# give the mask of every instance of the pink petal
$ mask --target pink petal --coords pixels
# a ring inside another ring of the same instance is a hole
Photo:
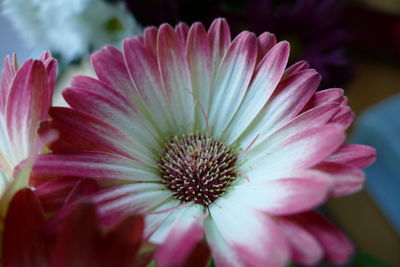
[[[196,23],[190,28],[186,50],[186,55],[190,72],[193,91],[194,98],[198,101],[196,108],[197,108],[197,114],[202,114],[203,111],[208,111],[211,86],[211,55],[209,42],[205,28],[201,23]],[[196,122],[200,125],[207,126],[207,118],[203,117],[197,117]]]
[[[283,75],[282,78],[283,81],[291,76],[303,71],[307,70],[310,68],[309,64],[305,61],[299,61],[287,68],[287,69]]]
[[[68,108],[53,108],[49,110],[50,115],[56,123],[54,130],[61,127],[59,134],[66,134],[67,136],[78,136],[80,139],[89,140],[89,144],[94,143],[106,150],[112,151],[115,153],[134,159],[139,158],[143,160],[152,161],[151,156],[152,158],[151,152],[141,143],[129,137],[127,134],[105,122],[90,115]],[[81,147],[87,145],[83,143],[79,146]],[[44,130],[41,132],[49,132]]]
[[[117,89],[121,93],[129,99],[137,91],[132,83],[128,72],[125,65],[124,60],[123,54],[119,50],[112,46],[107,46],[91,55],[91,60],[92,64],[95,71],[100,80],[106,83],[112,87]]]
[[[276,37],[274,34],[268,32],[264,32],[257,38],[259,50],[259,54],[258,61],[259,63],[265,55],[269,52],[272,47],[276,45],[277,42]]]
[[[285,80],[281,81],[259,115],[256,121],[252,122],[252,128],[247,130],[248,132],[244,137],[246,138],[242,141],[245,147],[252,142],[257,135],[259,136],[258,140],[262,140],[274,131],[281,127],[286,123],[296,117],[307,103],[314,93],[318,86],[320,81],[320,75],[313,70],[308,70],[293,75]]]
[[[336,197],[343,196],[355,193],[361,190],[363,186],[364,182],[364,173],[358,169],[344,165],[331,162],[323,162],[314,167],[317,169],[329,173],[333,182],[332,195]]]
[[[144,31],[144,35],[145,43],[144,41],[145,47],[155,58],[157,55],[157,42],[158,32],[158,28],[157,28],[153,26],[149,26],[151,27],[146,27]]]
[[[258,65],[255,71],[254,76],[244,98],[229,127],[226,131],[230,136],[229,140],[234,140],[242,134],[243,132],[258,114],[264,106],[274,91],[277,85],[280,80],[286,66],[289,55],[289,44],[286,42],[280,42],[271,49]]]
[[[115,154],[98,152],[82,152],[78,154],[43,154],[38,156],[33,169],[34,172],[44,174],[50,174],[64,176],[111,179],[141,181],[159,181],[160,179],[158,175],[154,174],[144,166],[129,158]]]
[[[144,104],[144,105],[141,109],[147,116],[156,120],[155,124],[157,124],[163,129],[167,129],[169,125],[173,125],[173,118],[168,103],[168,93],[163,86],[158,63],[156,57],[146,48],[134,39],[131,38],[124,41],[123,48],[124,46],[124,54],[126,65],[133,82],[140,92],[141,98]]]
[[[312,171],[301,171],[283,176],[282,178],[270,179],[256,179],[259,177],[249,177],[249,181],[244,181],[231,192],[229,197],[241,202],[245,205],[272,215],[283,215],[292,214],[305,211],[316,207],[325,201],[331,187],[332,181],[330,177],[322,172]]]
[[[181,22],[176,25],[175,30],[181,41],[182,42],[185,44],[188,36],[189,31],[189,27],[186,23],[182,22]]]
[[[317,240],[310,233],[300,226],[293,222],[287,218],[278,218],[279,226],[286,237],[286,239],[289,244],[291,248],[291,260],[298,264],[309,265],[315,265],[323,258],[324,252],[321,246]]]
[[[236,112],[245,94],[250,82],[255,66],[257,54],[257,45],[255,35],[248,32],[244,32],[236,37],[230,46],[224,57],[218,70],[217,75],[213,84],[213,91],[211,97],[209,116],[210,124],[213,125],[213,134],[218,137],[226,127]]]
[[[193,129],[194,118],[193,105],[193,97],[190,92],[192,91],[189,71],[187,61],[185,55],[185,48],[184,44],[172,27],[167,24],[160,26],[157,46],[158,58],[158,62],[164,87],[174,108],[173,109],[174,117],[177,122],[185,122],[184,124],[178,123],[182,131],[186,133]]]
[[[343,100],[344,94],[344,90],[339,88],[330,88],[332,89],[328,89],[316,92],[312,98],[311,99],[309,105],[308,103],[309,108],[311,108],[324,104],[328,102],[340,102],[342,98]]]
[[[210,207],[210,216],[206,221],[205,227],[207,240],[211,248],[213,258],[218,266],[284,266],[288,259],[289,250],[282,233],[275,223],[266,216],[258,211],[243,206],[240,201],[236,201],[232,198],[226,199],[220,198],[217,204]]]
[[[325,250],[325,260],[326,260],[335,264],[343,264],[347,262],[353,253],[353,247],[347,237],[341,232],[331,223],[321,215],[315,212],[309,212],[298,215],[289,217],[292,220],[314,235],[314,236]]]
[[[311,128],[289,138],[282,138],[281,142],[271,136],[271,143],[267,142],[263,144],[263,149],[259,149],[249,152],[246,156],[247,161],[242,170],[251,177],[262,177],[267,175],[271,177],[281,177],[293,170],[305,169],[313,166],[322,161],[328,156],[338,149],[345,139],[344,129],[334,125],[326,125],[326,126]]]
[[[208,31],[208,36],[210,43],[210,47],[212,63],[211,62],[212,68],[211,72],[214,79],[220,64],[231,42],[231,38],[229,26],[225,19],[220,18],[214,20],[210,27]]]
[[[8,94],[14,78],[18,69],[18,65],[16,61],[16,57],[14,54],[13,61],[14,62],[10,62],[10,57],[7,55],[4,60],[2,73],[1,77],[0,88],[0,110],[2,114],[3,112],[4,114],[6,105],[7,99]]]
[[[43,210],[38,198],[31,189],[24,189],[16,193],[10,204],[4,224],[2,260],[2,266],[6,267],[19,266],[47,266],[48,262],[46,252],[46,247],[43,229],[45,219]]]
[[[374,162],[376,158],[376,149],[372,147],[364,145],[352,144],[344,144],[332,155],[325,160],[331,162],[342,164],[356,168],[364,168],[368,166]]]
[[[196,211],[194,215],[193,212],[192,207],[187,209],[183,212],[180,215],[176,220],[176,222],[169,233],[165,241],[161,244],[156,252],[155,257],[158,266],[163,267],[170,267],[183,265],[197,245],[203,238],[203,219],[201,216],[202,211],[200,207]]]
[[[24,159],[30,153],[37,153],[40,149],[40,145],[37,141],[36,136],[36,131],[40,121],[47,119],[48,110],[50,106],[50,102],[52,89],[47,86],[47,76],[43,63],[38,60],[27,60],[17,73],[14,79],[9,92],[6,108],[6,121],[9,136],[11,140],[14,151],[19,159]]]

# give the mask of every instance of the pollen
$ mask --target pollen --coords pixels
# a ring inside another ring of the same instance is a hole
[[[236,164],[237,162],[237,157],[232,148],[224,144],[209,137],[195,135],[188,135],[174,136],[170,139],[160,157],[159,166],[163,182],[168,189],[172,191],[174,197],[184,203],[188,202],[192,202],[207,206],[224,194],[231,184],[238,176]]]

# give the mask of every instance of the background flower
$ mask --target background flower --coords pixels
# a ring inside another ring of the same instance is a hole
[[[133,16],[128,13],[123,4],[111,4],[106,1],[100,0],[58,0],[54,1],[50,0],[4,0],[2,4],[3,13],[9,18],[28,44],[36,49],[49,49],[55,53],[59,53],[62,57],[68,61],[79,58],[98,48],[106,44],[118,43],[124,38],[141,32],[141,29],[136,22]]]

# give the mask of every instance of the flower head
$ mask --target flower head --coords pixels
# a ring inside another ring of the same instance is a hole
[[[308,211],[321,204],[331,195],[343,195],[359,190],[363,179],[359,168],[368,164],[375,158],[373,149],[355,145],[343,146],[346,129],[354,117],[340,89],[331,89],[315,93],[320,81],[320,75],[303,61],[286,68],[289,55],[289,44],[285,42],[276,43],[275,37],[268,33],[258,36],[249,32],[242,32],[232,42],[228,25],[224,19],[216,19],[207,32],[202,24],[196,23],[189,28],[186,24],[179,24],[175,29],[165,23],[160,28],[150,27],[145,30],[144,35],[124,40],[123,53],[110,45],[92,55],[92,63],[98,78],[76,77],[70,88],[64,91],[64,96],[71,108],[51,108],[50,113],[52,119],[41,126],[40,135],[56,130],[61,138],[51,144],[52,154],[40,155],[33,170],[43,179],[57,175],[67,177],[87,177],[97,179],[103,189],[92,194],[89,198],[96,203],[103,225],[113,225],[124,217],[137,212],[146,214],[145,236],[155,243],[164,244],[155,254],[160,266],[180,264],[205,237],[218,266],[281,266],[288,261],[292,245],[278,223],[278,218]],[[331,164],[340,167],[347,177],[337,174]]]
[[[51,100],[57,71],[57,65],[55,59],[52,58],[49,52],[44,52],[39,60],[29,59],[19,68],[15,54],[10,62],[8,55],[5,59],[0,85],[0,168],[1,182],[0,186],[1,202],[1,214],[3,217],[8,202],[16,191],[22,187],[28,185],[28,181],[30,168],[28,163],[32,163],[34,157],[41,152],[42,145],[37,135],[37,130],[41,121],[48,119],[48,110],[51,104]],[[29,159],[27,164],[18,165],[21,161]]]

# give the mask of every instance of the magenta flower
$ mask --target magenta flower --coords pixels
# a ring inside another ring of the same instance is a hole
[[[44,52],[39,60],[29,59],[19,68],[15,54],[12,60],[7,56],[4,62],[4,67],[1,78],[0,87],[0,193],[1,197],[0,208],[0,217],[4,216],[9,202],[15,192],[23,187],[28,185],[29,175],[32,161],[36,154],[41,153],[42,145],[36,133],[40,122],[48,119],[48,110],[51,104],[51,100],[57,71],[57,65],[56,60],[52,58],[49,52]],[[24,159],[30,159],[27,163],[16,167]]]
[[[316,92],[321,76],[302,61],[286,69],[290,45],[286,42],[277,43],[273,35],[265,33],[257,37],[251,32],[243,32],[232,41],[226,20],[216,19],[207,32],[202,24],[196,23],[191,27],[181,23],[174,29],[169,25],[146,28],[144,35],[125,40],[122,52],[110,46],[92,55],[92,64],[99,79],[77,76],[63,96],[72,108],[52,108],[49,113],[53,119],[41,125],[41,135],[57,131],[60,138],[49,146],[54,153],[39,156],[34,169],[41,179],[63,176],[50,184],[54,188],[59,180],[61,189],[66,179],[76,177],[95,178],[103,188],[88,197],[98,205],[98,212],[103,225],[114,225],[123,218],[139,212],[146,214],[145,237],[157,244],[162,244],[156,253],[156,260],[160,266],[176,266],[184,261],[205,237],[217,266],[283,266],[292,255],[294,245],[282,224],[283,218],[311,210],[321,204],[330,196],[346,195],[362,188],[363,175],[359,168],[371,163],[376,155],[372,148],[355,145],[343,145],[346,129],[354,117],[340,88]],[[310,262],[316,262],[322,258],[317,254]]]

